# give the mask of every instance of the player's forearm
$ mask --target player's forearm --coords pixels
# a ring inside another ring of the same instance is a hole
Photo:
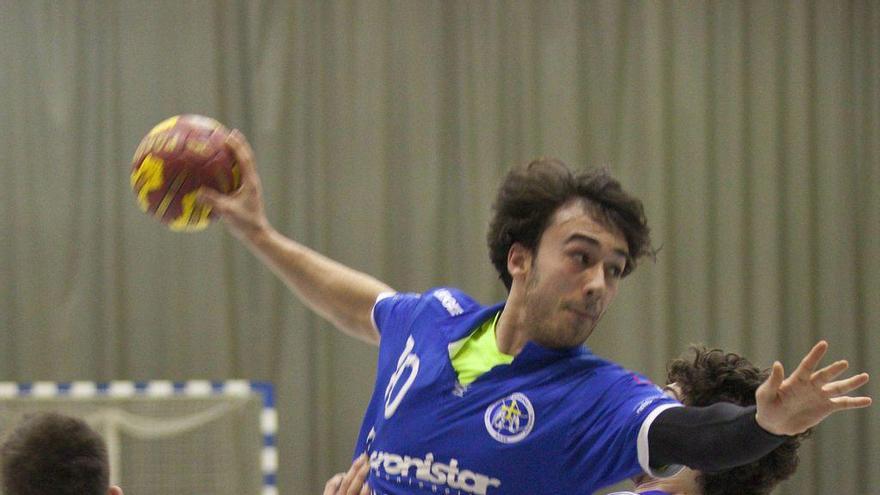
[[[394,290],[382,282],[364,273],[354,270],[286,237],[271,228],[267,228],[247,236],[244,241],[248,248],[276,274],[298,297],[305,305],[332,323],[343,332],[370,343],[378,345],[379,335],[372,323],[371,311],[379,293]]]
[[[742,407],[728,403],[718,403],[707,407],[678,407],[665,410],[656,418],[649,432],[649,459],[652,467],[677,464],[709,472],[723,470],[752,462],[761,458],[783,443],[787,437],[770,434],[760,427],[755,420],[755,407]]]

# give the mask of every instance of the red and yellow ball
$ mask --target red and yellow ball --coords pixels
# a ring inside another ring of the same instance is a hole
[[[155,126],[142,140],[133,157],[130,181],[141,210],[162,222],[174,231],[197,231],[205,228],[214,216],[209,207],[196,204],[195,197],[200,187],[209,187],[223,193],[231,193],[240,186],[240,170],[233,154],[225,145],[229,130],[214,119],[198,115],[179,115],[167,119]]]

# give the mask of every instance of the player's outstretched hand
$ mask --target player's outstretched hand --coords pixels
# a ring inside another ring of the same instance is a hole
[[[227,195],[208,188],[201,188],[197,197],[198,202],[208,206],[224,220],[233,234],[242,239],[247,239],[268,228],[268,222],[265,215],[262,196],[262,186],[256,168],[253,150],[242,133],[236,129],[231,132],[226,141],[226,145],[234,155],[238,164],[241,175],[241,186],[235,191]]]
[[[774,362],[770,376],[756,391],[757,410],[756,419],[759,425],[770,433],[781,435],[793,435],[801,433],[816,425],[832,413],[843,410],[867,407],[872,403],[871,397],[850,397],[845,395],[868,382],[869,377],[866,372],[842,380],[832,381],[848,368],[849,364],[844,360],[837,361],[817,371],[815,369],[828,349],[827,341],[819,341],[803,359],[795,371],[787,379],[781,362]]]
[[[347,472],[334,475],[325,485],[323,495],[370,495],[370,486],[366,481],[370,466],[366,454],[359,456]]]

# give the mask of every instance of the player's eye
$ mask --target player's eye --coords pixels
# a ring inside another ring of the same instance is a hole
[[[581,252],[576,252],[572,254],[572,258],[579,264],[583,266],[590,266],[591,262],[591,258],[587,253]]]
[[[622,277],[623,271],[623,267],[618,265],[613,265],[609,268],[609,272],[610,276],[616,279]]]

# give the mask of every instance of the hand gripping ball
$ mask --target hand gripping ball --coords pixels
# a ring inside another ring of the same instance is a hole
[[[207,117],[196,115],[179,115],[167,119],[155,126],[141,141],[133,157],[130,181],[141,210],[154,217],[176,231],[196,231],[204,229],[213,217],[210,207],[197,205],[194,199],[200,187],[209,187],[223,193],[234,192],[240,185],[240,171],[233,154],[224,144],[230,131],[217,121]]]

